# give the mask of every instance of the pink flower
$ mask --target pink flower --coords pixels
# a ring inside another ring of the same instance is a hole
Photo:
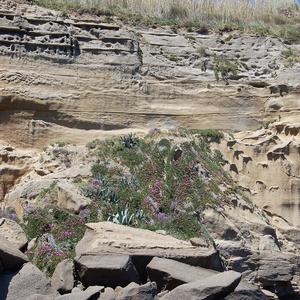
[[[73,237],[74,233],[70,231],[63,231],[58,238],[60,240],[62,240]]]
[[[54,256],[60,257],[64,256],[64,253],[60,250],[58,250],[54,252]]]
[[[52,251],[52,248],[50,244],[46,242],[44,242],[40,248],[39,251],[38,250],[40,256],[46,255],[51,253],[50,252]]]

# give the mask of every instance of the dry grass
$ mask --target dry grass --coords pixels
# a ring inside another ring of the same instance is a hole
[[[191,26],[195,24],[204,24],[212,28],[219,28],[225,25],[244,27],[247,26],[271,26],[275,25],[279,26],[299,24],[300,20],[299,15],[299,7],[294,0],[30,0],[35,3],[47,7],[68,11],[71,9],[79,11],[96,13],[97,14],[115,15],[127,21],[143,23],[147,25],[147,21],[151,23],[155,22],[159,25]]]

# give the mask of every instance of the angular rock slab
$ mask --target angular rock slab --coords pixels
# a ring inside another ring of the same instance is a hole
[[[19,269],[24,263],[28,262],[28,258],[18,249],[17,249],[15,245],[0,236],[0,270],[5,271],[15,271]]]
[[[14,274],[10,274],[10,276],[4,276],[4,278],[0,278],[1,285],[0,286],[0,294],[2,298],[5,294],[5,297],[1,299],[13,300],[22,300],[26,299],[31,296],[36,294],[46,296],[57,296],[59,295],[57,291],[51,287],[50,283],[44,273],[37,268],[31,263],[26,263],[18,273]]]
[[[73,289],[74,285],[74,274],[73,276],[74,265],[72,260],[62,260],[56,267],[51,279],[51,283],[52,287],[56,289],[59,293],[64,294],[69,292]]]
[[[206,279],[200,280],[185,284],[179,286],[167,294],[162,297],[161,300],[172,300],[176,299],[185,300],[219,300],[231,293],[236,288],[239,283],[241,279],[241,274],[233,271],[227,271],[210,277]]]
[[[129,227],[108,222],[100,222],[98,223],[91,223],[87,224],[87,230],[82,240],[76,245],[76,252],[77,256],[83,255],[100,254],[111,254],[130,255],[135,263],[136,260],[141,267],[140,273],[143,270],[153,257],[161,257],[173,259],[192,265],[216,270],[220,271],[223,270],[220,258],[216,251],[193,246],[187,241],[179,240],[170,236],[166,236],[147,230]]]
[[[217,272],[215,271],[199,267],[194,267],[174,260],[154,257],[147,267],[147,272],[150,280],[156,282],[159,290],[172,290],[178,286],[187,283],[198,280],[204,279],[217,274]]]
[[[259,287],[253,285],[246,282],[241,281],[237,288],[232,293],[227,296],[224,300],[268,300],[268,298],[259,288]]]
[[[75,259],[76,266],[77,272],[80,278],[82,283],[86,286],[97,285],[102,285],[108,287],[125,286],[132,282],[140,282],[139,276],[131,260],[130,256],[126,255],[114,255],[82,255]]]
[[[0,235],[13,244],[19,249],[23,249],[26,245],[28,242],[27,238],[25,233],[18,223],[12,220],[4,218],[3,218],[1,219],[0,220]]]

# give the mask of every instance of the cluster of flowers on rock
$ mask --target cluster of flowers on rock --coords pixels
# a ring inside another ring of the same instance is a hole
[[[33,247],[28,250],[26,254],[35,264],[50,275],[58,262],[73,255],[75,246],[82,237],[84,233],[85,229],[86,216],[89,214],[87,209],[81,211],[81,215],[79,216],[55,209],[51,208],[38,208],[31,205],[24,205],[24,220],[25,230],[28,236],[35,239],[35,243]]]
[[[102,220],[108,220],[127,225],[149,225],[164,228],[175,225],[177,219],[189,219],[195,210],[205,202],[213,198],[204,180],[210,181],[200,174],[200,169],[205,171],[207,167],[201,165],[200,161],[202,161],[200,149],[201,145],[189,144],[182,149],[165,138],[151,141],[141,140],[131,136],[125,144],[125,137],[121,144],[115,143],[101,145],[99,156],[99,162],[94,167],[93,178],[86,184],[84,194],[94,200],[88,210],[82,210],[79,215],[90,216],[93,210],[97,209],[101,211]],[[158,130],[153,129],[150,135],[156,137],[160,134]],[[193,223],[197,228],[197,223]]]

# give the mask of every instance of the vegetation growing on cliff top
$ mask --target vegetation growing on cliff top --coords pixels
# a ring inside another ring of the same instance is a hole
[[[108,21],[113,16],[119,17],[122,21],[136,25],[157,26],[169,25],[175,27],[185,27],[189,30],[202,31],[213,30],[217,29],[225,31],[236,29],[280,36],[290,40],[300,40],[300,29],[299,24],[300,20],[299,11],[299,7],[294,0],[257,0],[253,1],[245,0],[234,1],[230,0],[189,0],[120,0],[27,0],[32,3],[51,8],[61,10],[67,13],[71,10],[83,13],[89,13],[106,16]]]

